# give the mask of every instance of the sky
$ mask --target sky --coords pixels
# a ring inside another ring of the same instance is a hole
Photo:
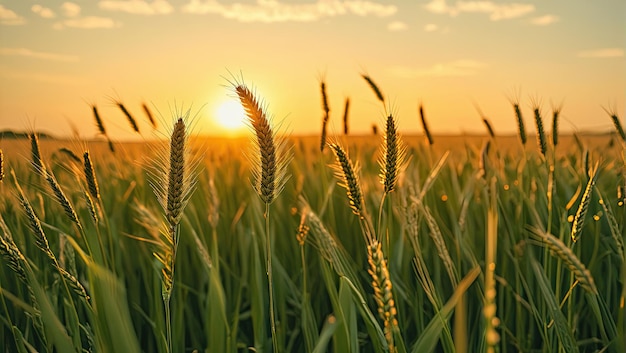
[[[626,2],[622,0],[591,1],[575,0],[460,1],[430,0],[146,0],[58,1],[0,0],[0,129],[28,130],[33,128],[66,137],[76,129],[84,139],[98,136],[90,105],[96,105],[110,135],[119,139],[138,138],[114,101],[121,101],[138,121],[143,136],[150,136],[150,126],[140,105],[145,102],[162,121],[170,122],[173,112],[190,109],[195,118],[197,134],[230,135],[249,132],[231,127],[225,119],[235,120],[228,105],[235,101],[232,82],[245,82],[263,100],[275,123],[289,134],[318,134],[322,123],[320,81],[325,81],[330,105],[330,133],[340,133],[345,99],[350,97],[350,130],[354,133],[370,133],[372,124],[382,125],[389,111],[397,118],[401,133],[422,133],[417,107],[422,103],[433,134],[485,133],[480,111],[490,121],[497,134],[512,134],[518,129],[510,100],[518,98],[529,130],[533,127],[532,106],[539,103],[546,127],[551,125],[552,107],[562,107],[560,128],[564,131],[609,131],[613,126],[604,109],[617,112],[623,122],[625,114],[626,86]],[[369,75],[384,93],[388,105],[383,106],[360,75]]]

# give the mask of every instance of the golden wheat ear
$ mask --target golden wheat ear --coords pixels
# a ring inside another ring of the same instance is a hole
[[[253,149],[250,158],[253,165],[252,171],[254,179],[254,188],[257,193],[265,204],[271,204],[284,188],[285,184],[288,179],[287,172],[287,167],[290,161],[290,155],[286,146],[286,140],[276,135],[272,128],[265,108],[260,101],[248,87],[243,84],[238,84],[233,88],[245,111],[250,125],[256,137],[253,141]]]
[[[323,152],[326,144],[327,134],[327,127],[330,115],[329,116],[330,111],[328,99],[325,82],[322,80],[320,84],[321,93],[322,99],[322,107],[324,114],[322,124],[320,147],[320,151]]]
[[[187,122],[191,118],[189,109],[186,113],[174,112],[176,117],[170,132],[167,136],[167,146],[159,150],[149,170],[151,187],[164,211],[168,225],[174,228],[180,221],[185,207],[195,188],[198,171],[198,157],[191,155],[189,147],[189,136]]]

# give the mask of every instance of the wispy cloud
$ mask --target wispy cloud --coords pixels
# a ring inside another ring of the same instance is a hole
[[[8,69],[0,67],[0,77],[4,79],[10,79],[22,81],[25,80],[30,81],[50,83],[68,85],[83,85],[86,83],[84,78],[80,77],[75,77],[67,75],[50,74],[45,72],[17,71],[13,69]]]
[[[448,77],[469,76],[478,74],[482,70],[488,66],[484,63],[472,60],[467,60],[463,59],[450,62],[436,64],[429,67],[418,68],[405,66],[393,66],[388,69],[390,73],[396,76],[404,78],[413,78],[429,76],[430,77]]]
[[[25,23],[26,22],[24,18],[13,11],[5,7],[1,4],[0,5],[0,24],[5,25],[21,25]]]
[[[534,25],[541,26],[546,26],[557,22],[561,19],[558,16],[554,15],[545,15],[543,16],[535,17],[530,20],[530,23]]]
[[[352,14],[360,16],[373,16],[384,17],[392,15],[397,12],[397,6],[365,0],[318,0],[314,2],[293,4],[288,4],[275,0],[258,0],[253,4],[245,4],[239,3],[223,4],[216,0],[192,0],[187,4],[183,6],[182,11],[187,13],[198,14],[217,14],[229,19],[233,19],[243,22],[286,22],[290,21],[299,22],[309,22],[318,20],[322,18]]]
[[[389,23],[387,27],[388,30],[391,31],[395,32],[400,31],[404,31],[408,29],[408,25],[404,22],[400,21],[394,21],[390,23]]]
[[[62,29],[66,27],[72,28],[91,29],[107,29],[112,28],[121,27],[121,23],[117,22],[110,18],[105,17],[89,16],[84,17],[68,19],[58,22],[54,26],[55,29]]]
[[[439,26],[435,24],[429,23],[431,24],[426,24],[424,27],[424,31],[429,32],[433,32],[438,30],[439,28]]]
[[[581,58],[615,58],[624,57],[624,49],[620,48],[601,48],[603,49],[588,50],[579,52],[577,56]]]
[[[167,0],[155,0],[151,1],[139,0],[105,0],[103,1],[99,1],[98,5],[101,9],[113,11],[127,12],[128,13],[142,15],[162,15],[171,13],[175,10]]]
[[[70,2],[65,2],[61,5],[61,9],[65,17],[75,17],[79,16],[81,11],[81,7],[77,4]]]
[[[31,7],[31,11],[36,14],[43,18],[54,18],[57,16],[56,15],[52,9],[44,7],[38,4],[36,4]]]
[[[458,1],[453,5],[448,5],[446,0],[432,0],[423,7],[431,13],[442,14],[446,14],[453,17],[463,13],[480,13],[487,14],[492,21],[496,21],[516,18],[524,16],[535,11],[535,7],[533,4],[519,3],[510,3],[504,4],[491,1]]]
[[[35,51],[25,48],[10,48],[2,47],[0,50],[0,55],[7,56],[18,56],[27,57],[44,60],[56,61],[71,62],[75,62],[79,61],[79,56],[61,54],[45,52],[41,52]]]

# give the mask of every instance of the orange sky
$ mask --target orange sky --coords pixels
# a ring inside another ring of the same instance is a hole
[[[551,104],[563,104],[561,129],[605,131],[613,127],[602,107],[616,110],[622,119],[625,114],[626,80],[625,44],[626,3],[622,0],[603,1],[601,6],[589,1],[507,1],[259,0],[132,0],[128,1],[0,1],[0,129],[26,129],[33,127],[60,135],[70,135],[72,123],[86,139],[97,135],[89,104],[97,104],[110,133],[120,139],[136,137],[123,115],[112,103],[111,98],[119,98],[140,123],[141,132],[148,138],[151,132],[140,105],[143,101],[169,118],[170,107],[183,105],[198,113],[198,133],[223,134],[229,130],[217,121],[219,107],[232,98],[228,80],[241,77],[263,97],[273,115],[290,133],[319,133],[322,115],[319,82],[322,77],[326,79],[331,109],[330,132],[340,132],[344,98],[351,97],[351,131],[369,132],[372,124],[383,122],[384,110],[359,74],[368,73],[383,90],[405,133],[421,132],[416,106],[423,101],[431,129],[436,133],[485,132],[474,103],[486,114],[497,133],[515,133],[516,123],[508,98],[519,91],[528,129],[532,128],[531,99],[540,99],[548,127]]]

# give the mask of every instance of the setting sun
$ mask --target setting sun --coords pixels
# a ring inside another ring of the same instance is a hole
[[[223,127],[229,130],[238,130],[246,126],[246,115],[244,109],[238,101],[230,100],[224,102],[217,108],[215,117],[217,122]]]

